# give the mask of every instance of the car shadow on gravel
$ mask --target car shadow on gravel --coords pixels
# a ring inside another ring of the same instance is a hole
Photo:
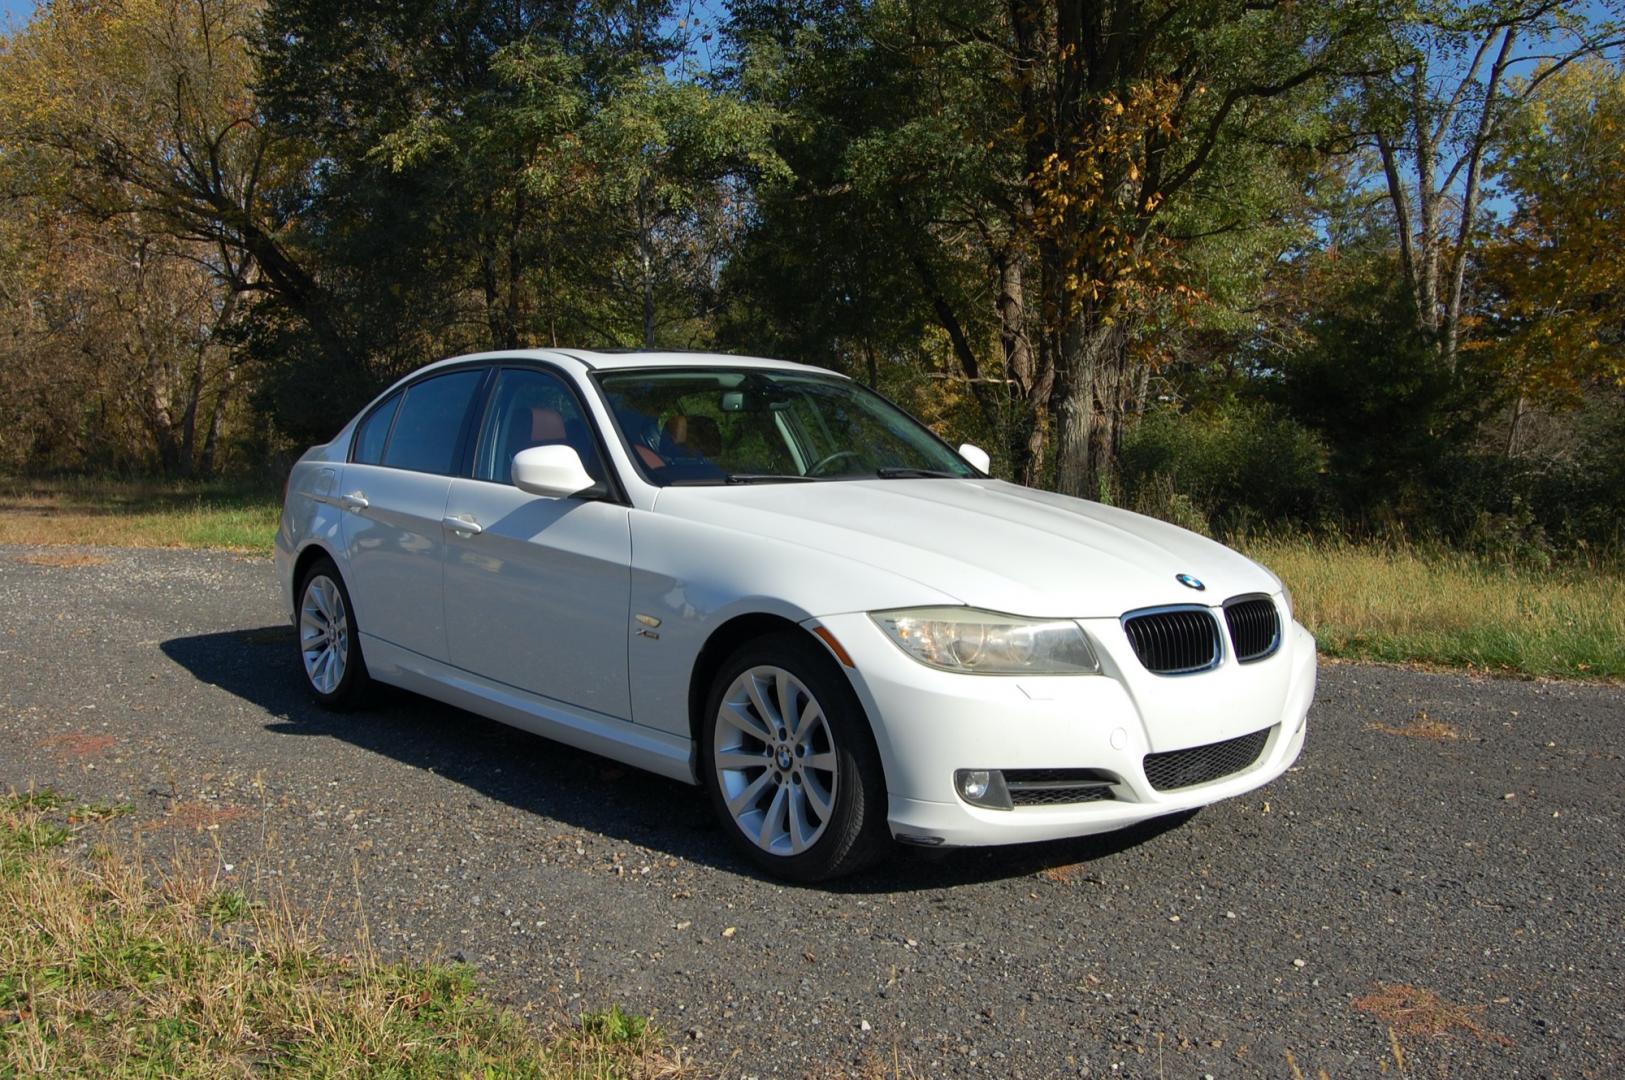
[[[380,686],[373,704],[365,710],[338,714],[321,708],[309,699],[293,660],[293,630],[286,625],[175,638],[160,643],[164,654],[201,681],[221,688],[268,713],[267,731],[291,736],[333,738],[438,776],[525,813],[741,875],[767,879],[732,851],[698,788],[647,773],[407,692]],[[908,892],[1039,874],[1066,880],[1089,881],[1087,863],[1113,856],[1185,823],[1191,812],[1097,837],[995,848],[935,850],[897,846],[895,855],[869,871],[819,888],[844,893]]]

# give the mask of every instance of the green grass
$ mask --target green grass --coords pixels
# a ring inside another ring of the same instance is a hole
[[[1548,677],[1625,679],[1625,576],[1617,566],[1577,564],[1542,570],[1492,562],[1449,551],[1315,539],[1265,539],[1246,542],[1243,550],[1278,574],[1293,592],[1297,618],[1313,631],[1323,655],[1349,659],[1428,664]]]
[[[266,903],[179,867],[152,874],[117,840],[83,850],[63,800],[43,791],[0,800],[0,1078],[39,1076],[158,1080],[245,1076],[537,1078],[665,1077],[682,1070],[647,1020],[614,1007],[539,1031],[485,997],[472,970],[464,965],[378,961],[362,937],[348,956],[335,953],[286,904]]]
[[[0,543],[33,544],[209,548],[269,554],[280,515],[280,492],[217,483],[80,479],[36,480],[0,479]]]

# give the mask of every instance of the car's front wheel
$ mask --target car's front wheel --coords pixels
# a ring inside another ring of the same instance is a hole
[[[724,664],[713,684],[701,737],[701,772],[725,829],[748,857],[772,874],[800,881],[816,881],[855,871],[877,856],[887,844],[885,785],[879,758],[860,702],[826,650],[799,633],[785,633],[745,645]]]
[[[302,578],[298,594],[298,648],[308,690],[321,705],[336,709],[350,708],[360,703],[369,686],[370,681],[357,635],[350,598],[335,564],[326,557],[313,563]]]

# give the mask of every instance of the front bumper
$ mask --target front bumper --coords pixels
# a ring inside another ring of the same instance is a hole
[[[1259,787],[1283,773],[1301,753],[1316,677],[1314,641],[1305,629],[1293,622],[1276,654],[1245,666],[1229,658],[1216,669],[1189,676],[1156,676],[1138,664],[1117,620],[1083,620],[1104,668],[1100,676],[1001,677],[964,675],[931,669],[903,654],[865,614],[818,619],[848,650],[856,666],[846,670],[871,720],[888,781],[890,829],[899,840],[935,845],[972,846],[1046,840],[1105,832],[1218,801]],[[960,798],[954,786],[955,769],[1102,769],[1121,777],[1112,800],[998,810],[974,806]],[[1159,792],[1146,780],[1145,756],[1223,741],[1269,728],[1271,733],[1259,757],[1238,772],[1188,787]]]

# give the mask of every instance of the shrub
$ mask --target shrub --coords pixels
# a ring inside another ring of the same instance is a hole
[[[1172,408],[1152,411],[1125,439],[1122,451],[1122,472],[1126,501],[1133,508],[1200,531],[1239,532],[1258,520],[1305,525],[1318,521],[1322,510],[1322,479],[1327,453],[1316,435],[1262,403],[1232,403],[1211,412],[1183,414]]]

